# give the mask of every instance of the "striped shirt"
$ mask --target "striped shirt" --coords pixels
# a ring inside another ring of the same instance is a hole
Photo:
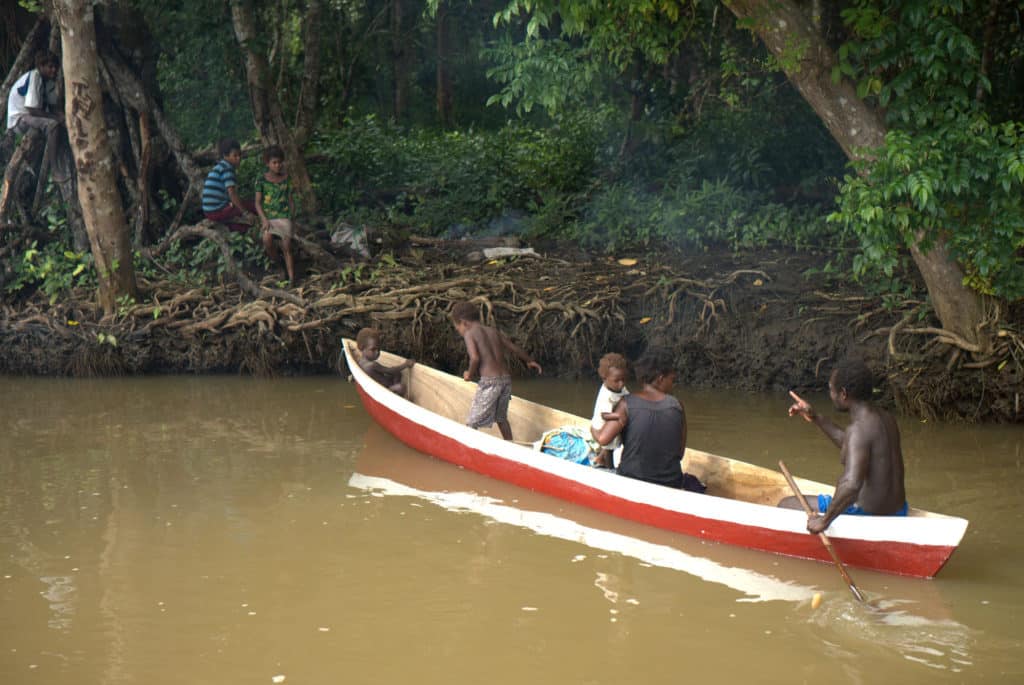
[[[234,167],[226,160],[222,159],[213,168],[208,175],[205,182],[202,195],[202,210],[206,213],[216,212],[230,204],[229,188],[238,185]]]

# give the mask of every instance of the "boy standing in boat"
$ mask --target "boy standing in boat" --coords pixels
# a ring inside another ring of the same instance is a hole
[[[843,471],[837,483],[834,496],[825,495],[807,496],[808,503],[820,513],[808,520],[807,529],[814,534],[823,532],[840,514],[884,515],[906,515],[908,510],[904,482],[904,464],[901,450],[899,429],[894,418],[887,412],[871,404],[872,378],[870,370],[860,361],[848,360],[839,363],[832,372],[829,382],[830,399],[837,410],[850,413],[852,421],[844,431],[827,418],[817,414],[810,404],[791,391],[794,403],[789,409],[789,416],[799,415],[818,426],[840,450],[840,461]],[[803,508],[796,497],[786,497],[778,506],[799,509]]]
[[[530,368],[534,368],[538,374],[542,373],[542,367],[521,348],[500,331],[479,321],[479,314],[475,306],[468,302],[459,302],[453,308],[450,316],[455,328],[464,340],[469,358],[469,368],[463,374],[464,380],[470,381],[479,374],[478,388],[474,397],[466,424],[473,429],[497,424],[504,440],[512,440],[512,432],[508,421],[507,414],[511,393],[511,377],[505,359],[505,353],[510,352],[520,359]]]

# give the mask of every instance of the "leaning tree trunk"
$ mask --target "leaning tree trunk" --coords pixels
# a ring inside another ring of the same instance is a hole
[[[62,37],[62,66],[65,84],[65,113],[78,181],[78,194],[95,264],[99,286],[99,302],[107,316],[116,312],[119,298],[125,295],[135,297],[136,287],[128,229],[119,192],[117,188],[112,156],[104,119],[98,65],[93,3],[89,0],[54,0],[53,4],[58,18]]]
[[[169,121],[153,94],[148,91],[145,84],[134,68],[120,54],[109,41],[104,41],[100,57],[103,64],[110,74],[111,80],[126,108],[125,117],[138,117],[139,125],[140,153],[138,162],[140,193],[148,197],[152,195],[152,189],[149,185],[152,148],[151,136],[158,135],[174,159],[178,171],[185,181],[186,189],[179,208],[179,217],[175,219],[173,228],[179,223],[181,214],[189,205],[189,199],[199,197],[204,179],[204,175],[174,127]],[[140,205],[136,219],[136,235],[144,228],[148,219],[143,213],[149,210]]]
[[[864,158],[884,145],[887,128],[881,113],[857,96],[855,86],[846,78],[834,83],[831,74],[837,58],[809,16],[792,0],[723,0],[738,19],[751,22],[751,27],[783,67],[787,77],[817,114],[850,160]],[[929,251],[923,252],[914,240],[910,241],[911,254],[923,277],[937,315],[944,328],[971,343],[987,345],[982,329],[986,321],[985,304],[981,295],[963,284],[965,272],[948,254],[945,240],[940,237]]]
[[[231,0],[231,9],[234,31],[245,61],[247,80],[255,123],[265,144],[276,144],[282,147],[285,153],[288,172],[303,207],[308,212],[315,212],[316,199],[302,153],[285,121],[279,100],[270,86],[269,66],[266,57],[258,48],[255,16],[251,0]]]

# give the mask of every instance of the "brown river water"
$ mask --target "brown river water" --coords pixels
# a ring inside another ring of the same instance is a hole
[[[1020,530],[1024,516],[1024,427],[938,425],[901,418],[909,497],[914,506],[966,517],[971,523],[961,547],[936,579],[928,581],[849,569],[871,606],[856,604],[834,567],[667,534],[497,482],[410,450],[370,421],[351,383],[332,377],[268,380],[233,377],[158,377],[102,380],[0,379],[0,683],[9,684],[443,683],[447,684],[752,682],[757,683],[1024,683],[1024,543]],[[793,474],[831,483],[838,472],[837,451],[813,426],[786,416],[787,396],[680,390],[689,417],[690,446],[766,465],[785,459]],[[588,416],[598,384],[518,379],[515,393]],[[823,410],[828,399],[820,393],[808,398]]]

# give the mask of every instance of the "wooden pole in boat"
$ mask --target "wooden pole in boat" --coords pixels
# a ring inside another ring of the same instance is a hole
[[[854,596],[858,601],[862,602],[866,601],[862,593],[857,587],[845,568],[838,556],[830,540],[823,531],[817,535],[829,553],[838,570]],[[791,489],[796,497],[802,505],[809,519],[815,514],[812,510],[806,499],[802,494],[798,486],[782,460],[779,460],[779,466]]]

